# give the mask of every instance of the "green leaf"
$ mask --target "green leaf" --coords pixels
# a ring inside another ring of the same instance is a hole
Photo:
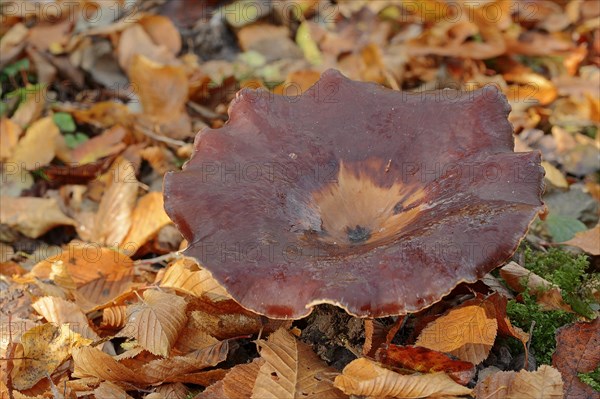
[[[74,134],[65,134],[64,136],[66,145],[71,149],[73,149],[77,147],[84,142],[88,140],[88,136],[80,132],[78,132]]]
[[[76,130],[76,126],[72,116],[68,113],[60,112],[56,112],[58,113],[53,114],[53,121],[59,128],[63,133],[72,133]]]
[[[13,77],[18,74],[21,70],[29,70],[30,66],[30,64],[29,59],[25,58],[22,59],[17,61],[7,66],[2,70],[2,74],[3,74],[9,77]]]
[[[323,60],[322,55],[316,43],[312,37],[310,33],[310,27],[306,21],[302,22],[298,28],[296,36],[296,41],[298,45],[302,50],[306,59],[313,65],[318,65],[322,64]]]
[[[583,231],[587,230],[587,226],[577,219],[572,217],[564,216],[557,214],[549,214],[545,221],[547,227],[555,242],[562,242],[567,241],[573,238],[577,232]]]

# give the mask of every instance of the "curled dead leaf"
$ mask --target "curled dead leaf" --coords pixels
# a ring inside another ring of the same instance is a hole
[[[445,314],[427,325],[420,333],[415,345],[438,351],[452,354],[461,360],[477,364],[486,359],[495,341],[498,329],[498,323],[495,312],[494,306],[491,302],[484,299],[476,298],[465,302],[459,306],[450,310]]]
[[[506,372],[502,371],[490,375],[482,381],[478,383],[474,390],[475,398],[482,399],[563,399],[563,382],[561,378],[561,374],[555,369],[546,365],[542,365],[537,371],[533,372],[522,370],[519,372],[510,371]]]
[[[386,369],[376,363],[364,358],[360,358],[353,361],[344,368],[343,373],[335,378],[334,386],[349,395],[363,395],[371,397],[416,398],[421,398],[468,395],[472,390],[457,383],[444,373],[402,375]]]

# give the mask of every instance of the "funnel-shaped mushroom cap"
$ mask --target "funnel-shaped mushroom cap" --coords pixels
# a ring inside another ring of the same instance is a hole
[[[167,174],[165,181],[165,209],[190,244],[185,253],[198,259],[242,306],[272,318],[299,318],[308,314],[313,306],[320,303],[335,304],[360,317],[379,317],[418,311],[441,299],[460,282],[477,280],[511,256],[537,213],[542,211],[543,171],[538,153],[513,153],[512,128],[507,118],[510,108],[504,96],[492,87],[469,92],[446,90],[424,94],[410,94],[390,90],[375,84],[349,80],[331,69],[311,88],[299,97],[276,96],[264,91],[241,90],[229,108],[230,121],[221,129],[204,129],[196,138],[194,155],[181,172]]]

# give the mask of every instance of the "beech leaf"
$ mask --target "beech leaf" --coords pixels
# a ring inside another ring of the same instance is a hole
[[[494,343],[498,329],[498,325],[493,304],[489,301],[478,299],[474,299],[466,302],[460,306],[452,309],[448,312],[427,325],[421,332],[415,345],[451,354],[462,360],[477,364],[486,359]]]
[[[442,373],[403,375],[386,369],[376,363],[364,358],[360,358],[353,361],[344,368],[342,375],[336,377],[334,385],[348,395],[362,395],[372,397],[421,398],[466,395],[471,394],[471,390],[455,382],[447,375]]]
[[[161,356],[167,357],[181,330],[185,325],[187,317],[185,313],[186,307],[186,303],[184,299],[175,295],[155,290],[147,290],[144,293],[142,302],[129,306],[128,311],[129,316],[127,324],[119,335],[126,336],[137,339],[140,346],[152,353]]]
[[[531,372],[524,370],[517,372],[512,371],[508,372],[501,371],[488,376],[475,387],[474,392],[478,399],[563,399],[563,382],[561,378],[561,374],[555,369],[546,365],[542,365],[537,371]]]
[[[260,340],[256,343],[260,349],[260,356],[266,361],[260,368],[252,393],[251,399],[264,399],[325,398],[340,398],[345,397],[330,384],[322,379],[322,374],[326,372],[333,372],[334,370],[326,365],[312,350],[308,345],[298,341],[284,329],[279,329],[269,336],[268,340]]]

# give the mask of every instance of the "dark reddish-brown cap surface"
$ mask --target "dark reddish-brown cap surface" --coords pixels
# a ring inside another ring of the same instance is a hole
[[[470,92],[447,90],[415,95],[390,90],[375,84],[349,80],[331,69],[310,89],[299,97],[276,96],[264,91],[241,90],[229,108],[230,121],[221,129],[205,129],[197,135],[194,155],[181,172],[166,174],[164,191],[166,210],[190,244],[185,254],[197,258],[242,306],[272,318],[299,318],[308,314],[313,306],[320,303],[335,304],[360,317],[377,317],[415,312],[439,300],[460,282],[477,280],[511,256],[537,213],[542,211],[543,171],[538,153],[513,153],[512,127],[507,119],[510,108],[505,98],[493,86]]]

